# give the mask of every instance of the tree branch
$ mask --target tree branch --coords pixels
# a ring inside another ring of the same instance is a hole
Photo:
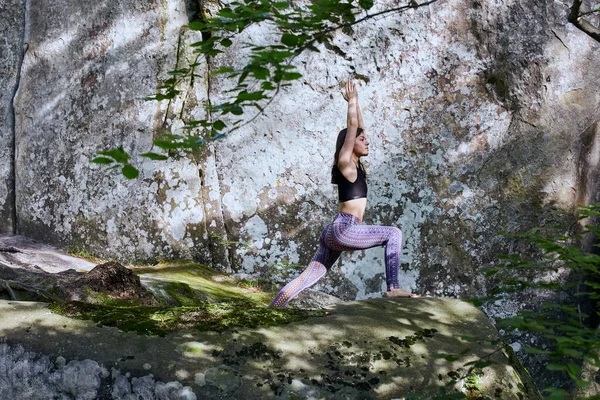
[[[595,40],[600,43],[600,29],[590,23],[590,22],[583,18],[583,15],[586,15],[590,13],[580,14],[580,9],[582,4],[582,0],[574,0],[568,17],[568,21],[583,32]]]
[[[398,12],[406,11],[408,9],[414,9],[429,5],[438,1],[439,0],[432,0],[419,4],[414,1],[410,1],[408,5],[398,7],[381,11],[373,14],[369,14],[355,21],[336,25],[329,28],[319,33],[319,35],[314,38],[306,43],[296,51],[296,55],[298,55],[310,47],[316,42],[318,37],[322,37],[328,34],[337,30],[353,26],[360,23],[372,18],[391,13]]]

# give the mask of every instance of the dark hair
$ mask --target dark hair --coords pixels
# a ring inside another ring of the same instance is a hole
[[[338,176],[336,172],[340,173],[338,166],[339,158],[339,154],[342,148],[346,138],[347,128],[344,128],[339,132],[336,143],[336,150],[334,155],[334,159],[331,171],[331,177],[332,175],[331,183],[338,184],[338,179],[337,181]],[[358,167],[366,179],[366,172],[364,167],[359,159]],[[361,127],[357,128],[356,137],[361,136],[359,135],[365,131]]]

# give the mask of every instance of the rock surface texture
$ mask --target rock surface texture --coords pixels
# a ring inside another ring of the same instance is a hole
[[[95,303],[110,300],[122,300],[135,301],[142,305],[157,305],[155,298],[142,284],[139,277],[130,270],[116,262],[108,262],[97,265],[68,255],[49,245],[40,245],[23,237],[8,235],[0,235],[0,296],[13,300],[48,301],[81,301]]]
[[[104,399],[119,400],[137,400],[141,398],[148,400],[196,400],[196,396],[190,387],[184,387],[180,382],[176,381],[166,383],[154,380],[152,375],[129,379],[131,374],[123,375],[119,371],[113,368],[110,372],[93,360],[73,360],[66,363],[65,357],[59,356],[51,360],[48,356],[40,355],[27,351],[21,346],[10,346],[4,343],[0,347],[0,396],[5,399],[37,400],[50,399],[59,399],[100,400]]]
[[[0,30],[2,34],[2,44],[0,48],[0,103],[0,233],[12,233],[15,229],[15,186],[14,175],[15,125],[13,101],[20,79],[21,64],[23,60],[25,37],[26,33],[25,28],[26,4],[25,0],[4,1],[0,13]]]
[[[153,3],[103,1],[90,8],[65,0],[59,3],[38,3],[17,13],[2,30],[11,33],[12,56],[2,60],[10,64],[12,80],[1,81],[5,88],[19,86],[15,104],[15,130],[2,127],[2,215],[7,216],[16,200],[18,233],[57,244],[84,248],[97,255],[125,260],[188,257],[242,273],[265,275],[282,282],[297,274],[313,255],[321,229],[335,214],[335,191],[328,179],[336,132],[344,125],[345,103],[338,92],[338,82],[352,75],[357,82],[372,149],[368,161],[370,192],[366,223],[398,225],[404,232],[402,286],[425,293],[465,297],[486,288],[472,277],[476,267],[488,263],[513,244],[495,232],[521,230],[546,222],[552,206],[568,209],[578,202],[596,199],[597,166],[593,154],[597,148],[599,85],[593,56],[599,45],[566,23],[567,2],[460,2],[442,3],[356,26],[352,36],[336,32],[332,46],[296,59],[305,77],[278,96],[265,115],[232,135],[189,156],[162,162],[133,160],[142,173],[139,180],[128,181],[89,162],[95,151],[121,145],[135,155],[152,149],[152,139],[165,130],[177,134],[185,118],[203,117],[202,101],[219,102],[227,85],[209,73],[220,65],[241,63],[243,39],[259,43],[269,36],[268,26],[255,25],[225,54],[201,62],[194,87],[182,87],[182,97],[166,105],[142,100],[154,92],[168,70],[185,64],[191,57],[189,44],[201,38],[181,27],[202,10],[175,0]],[[379,297],[384,287],[382,251],[374,250],[343,255],[341,264],[322,281],[320,289],[347,299]],[[16,194],[8,186],[13,167],[16,172]],[[24,37],[27,49],[22,66],[18,63]],[[14,163],[10,163],[12,139],[16,144]],[[391,6],[389,2],[377,2],[376,11]]]
[[[0,344],[0,397],[31,399],[44,398],[137,399],[136,395],[146,399],[270,399],[381,399],[400,398],[412,391],[431,399],[445,385],[448,392],[463,391],[489,398],[516,399],[538,399],[538,394],[514,356],[494,343],[498,334],[485,315],[469,304],[453,299],[376,299],[335,305],[328,316],[277,327],[264,327],[221,332],[182,332],[164,337],[148,337],[119,331],[113,328],[100,328],[89,322],[69,319],[53,314],[41,303],[0,301],[0,335],[6,338],[6,344]],[[466,363],[481,358],[495,363],[479,372],[469,372]],[[455,355],[465,350],[458,360],[449,361],[434,354]],[[47,398],[30,396],[34,392],[47,394]],[[474,377],[477,382],[476,388],[468,386]]]
[[[132,160],[142,173],[132,182],[89,162],[97,150],[121,146],[135,155],[152,150],[152,140],[162,132],[179,133],[185,119],[204,117],[203,102],[218,103],[229,86],[210,72],[223,65],[240,65],[244,56],[243,40],[258,44],[272,36],[268,26],[256,24],[225,53],[201,62],[193,85],[183,86],[181,98],[168,103],[145,102],[143,98],[155,92],[169,70],[186,64],[193,56],[189,45],[201,37],[181,27],[190,20],[217,7],[213,2],[105,0],[90,5],[71,0],[51,2],[13,2],[3,9],[0,29],[7,46],[2,46],[0,86],[0,231],[11,231],[62,246],[83,248],[102,257],[130,260],[188,257],[237,273],[266,277],[282,283],[297,275],[312,258],[321,229],[336,213],[336,194],[329,177],[336,134],[345,124],[345,103],[338,93],[339,82],[351,76],[358,82],[361,103],[371,145],[368,159],[369,199],[366,223],[397,225],[404,233],[401,286],[425,294],[462,297],[487,293],[486,281],[477,278],[476,268],[493,262],[499,253],[519,249],[517,241],[498,235],[497,231],[519,231],[557,221],[550,209],[566,209],[598,199],[600,128],[600,84],[597,67],[599,44],[566,22],[570,1],[531,0],[457,1],[441,3],[355,26],[353,35],[337,32],[331,45],[295,59],[305,77],[280,93],[264,115],[239,131],[190,155],[163,162]],[[347,253],[316,288],[347,300],[379,297],[385,288],[382,249]],[[506,315],[531,299],[517,297],[489,309],[496,315]],[[377,1],[373,12],[397,5],[392,1]]]

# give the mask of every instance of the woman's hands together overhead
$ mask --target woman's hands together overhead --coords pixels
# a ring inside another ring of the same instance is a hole
[[[352,99],[358,99],[358,92],[355,85],[352,81],[350,81],[350,80],[346,82],[344,91],[342,91],[342,94],[345,100],[348,102]]]

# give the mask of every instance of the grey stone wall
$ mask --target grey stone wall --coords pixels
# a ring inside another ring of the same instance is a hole
[[[15,106],[18,233],[69,247],[82,247],[95,254],[124,261],[190,257],[241,274],[259,275],[283,282],[299,273],[315,252],[322,227],[336,214],[336,193],[329,176],[336,134],[345,124],[345,103],[338,91],[340,80],[356,79],[372,151],[368,158],[369,198],[366,223],[397,225],[404,233],[401,282],[405,288],[436,295],[465,296],[486,290],[486,282],[476,279],[475,269],[494,261],[496,255],[519,244],[497,234],[499,230],[518,231],[553,221],[552,208],[571,209],[597,192],[597,113],[600,103],[597,67],[598,44],[565,22],[569,2],[541,1],[447,2],[355,26],[353,36],[337,33],[332,45],[296,58],[304,77],[280,93],[265,114],[239,131],[188,156],[161,162],[133,160],[141,172],[140,180],[128,181],[89,162],[95,151],[120,145],[134,154],[151,150],[153,138],[163,131],[179,133],[184,119],[204,116],[202,101],[215,103],[222,99],[229,84],[209,73],[220,65],[243,62],[245,39],[257,44],[273,35],[265,25],[255,25],[223,55],[203,61],[193,85],[183,84],[181,97],[170,103],[143,102],[143,97],[153,93],[167,71],[193,57],[188,44],[201,39],[181,27],[195,10],[180,1],[117,2],[106,0],[89,7],[67,0],[32,6],[29,15],[31,29]],[[321,289],[348,299],[379,297],[384,287],[382,249],[343,254],[342,260],[319,285]],[[391,2],[377,2],[376,10],[392,6]],[[203,3],[205,13],[216,5]]]
[[[26,0],[16,0],[14,1],[3,1],[0,11],[0,31],[2,32],[0,50],[0,167],[0,233],[12,233],[15,227],[14,180],[14,111],[12,102],[18,85],[21,64],[24,52]]]
[[[245,244],[235,251],[243,271],[279,276],[283,282],[303,268],[287,269],[282,263],[308,264],[317,246],[321,227],[335,215],[335,194],[328,180],[336,134],[345,124],[345,103],[338,93],[338,83],[350,76],[358,80],[360,97],[372,149],[368,158],[369,200],[366,223],[398,225],[404,232],[402,285],[433,295],[468,296],[486,290],[486,282],[476,279],[475,269],[494,261],[497,254],[513,250],[520,244],[499,235],[498,231],[515,232],[557,221],[550,209],[570,209],[583,201],[586,186],[597,191],[597,168],[591,159],[597,131],[598,83],[595,67],[598,44],[568,24],[565,19],[570,2],[457,2],[443,3],[356,27],[352,37],[338,33],[332,47],[300,57],[304,78],[282,94],[261,121],[217,144],[222,171],[242,171],[224,174],[221,180],[223,205],[231,240],[237,237]],[[323,280],[320,288],[348,298],[379,296],[383,289],[383,250],[377,249],[343,255],[341,265]],[[267,28],[258,26],[243,39],[257,42],[268,36]],[[233,62],[242,51],[235,46],[220,62]]]
[[[130,2],[102,1],[90,7],[75,1],[62,1],[57,3],[36,3],[29,13],[30,24],[29,49],[25,57],[16,108],[16,160],[19,233],[61,245],[86,248],[102,256],[127,260],[163,257],[195,257],[210,261],[203,196],[207,194],[203,182],[212,178],[201,174],[206,167],[193,159],[175,159],[165,164],[147,161],[136,163],[141,171],[140,179],[128,181],[91,163],[95,152],[121,145],[134,155],[152,150],[152,141],[164,128],[170,112],[169,105],[144,101],[175,66],[183,25],[187,23],[189,10],[184,2],[134,1]],[[210,163],[210,156],[202,157],[202,163]]]

